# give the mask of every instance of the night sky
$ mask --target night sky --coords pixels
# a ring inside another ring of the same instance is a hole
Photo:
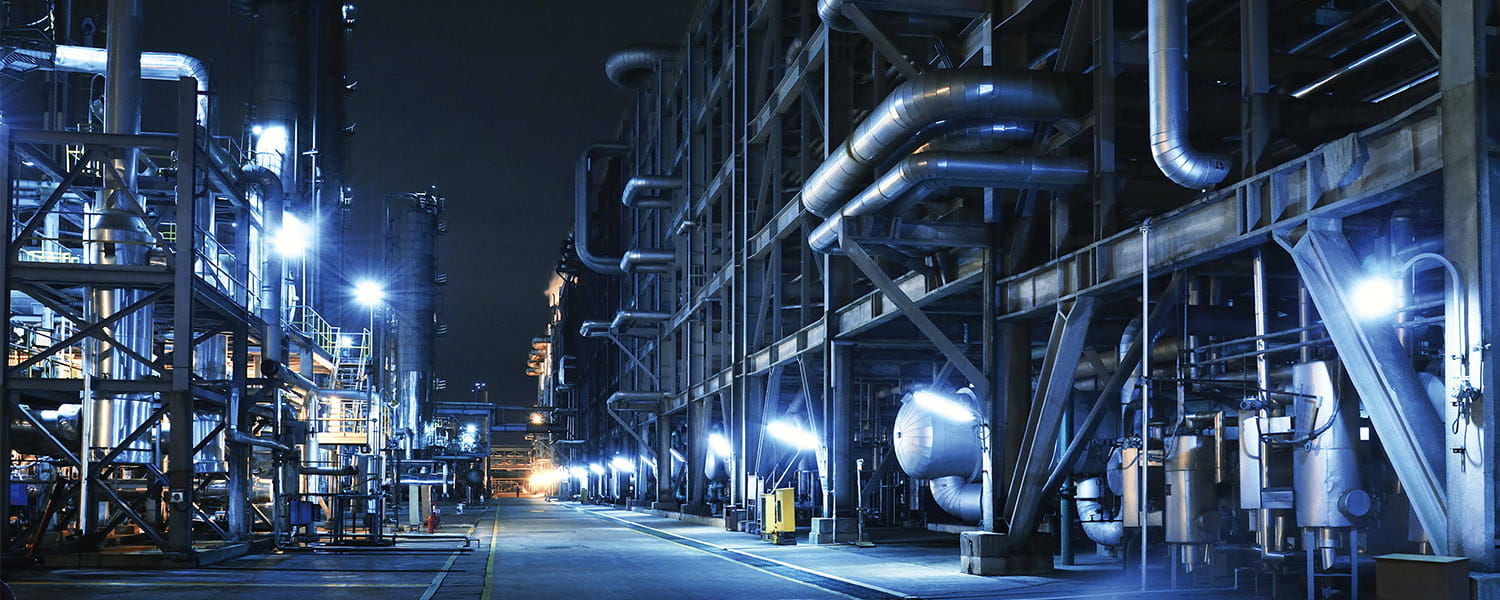
[[[450,332],[436,346],[436,375],[449,381],[448,400],[465,400],[474,381],[487,381],[493,400],[505,404],[529,404],[535,400],[535,380],[523,375],[530,338],[543,334],[548,312],[543,294],[571,221],[572,168],[579,151],[591,141],[611,138],[633,96],[606,80],[602,65],[610,52],[634,43],[680,43],[694,0],[564,2],[554,0],[441,2],[362,0],[351,50],[350,75],[360,86],[349,102],[349,119],[357,125],[346,178],[360,207],[353,242],[372,248],[369,232],[379,232],[383,197],[389,193],[421,191],[434,184],[446,198],[449,233],[441,240],[440,270],[450,274],[440,302]]]

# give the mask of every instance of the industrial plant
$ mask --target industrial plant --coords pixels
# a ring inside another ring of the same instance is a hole
[[[450,119],[473,128],[431,136],[494,151],[461,172],[495,192],[479,199],[450,195],[446,182],[355,197],[361,174],[396,167],[353,160],[348,107],[361,13],[393,9],[372,1],[237,0],[215,3],[244,38],[242,70],[144,43],[152,0],[18,0],[0,3],[0,193],[9,234],[0,273],[10,327],[1,386],[5,583],[20,599],[128,592],[152,596],[474,598],[1039,598],[1500,599],[1496,414],[1500,362],[1489,338],[1500,313],[1500,107],[1490,90],[1499,6],[1477,0],[718,0],[608,4],[675,29],[649,35],[583,15],[604,5],[534,9],[583,26],[521,56],[438,52],[439,31],[413,31],[394,60],[363,77],[408,77],[412,68],[478,84],[433,88],[433,96],[478,94],[491,109]],[[493,45],[542,25],[531,7],[429,9],[487,22]],[[579,72],[559,70],[571,47],[634,36]],[[585,96],[583,79],[614,93],[524,114],[518,96]],[[594,139],[556,152],[522,141],[523,120],[545,120],[547,140]],[[528,252],[551,281],[532,281],[486,262]],[[503,222],[544,231],[548,245],[499,233]],[[382,149],[389,161],[417,152],[458,154],[438,144]],[[452,262],[496,288],[450,286]],[[555,196],[516,192],[552,172]],[[525,337],[471,333],[519,321]],[[465,205],[489,204],[484,219],[449,217]],[[468,380],[456,355],[495,369]],[[496,245],[447,248],[460,232]]]

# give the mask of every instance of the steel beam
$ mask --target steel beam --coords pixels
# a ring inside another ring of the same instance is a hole
[[[198,179],[195,111],[189,107],[196,106],[196,80],[184,77],[179,84],[177,135],[176,219],[179,224],[173,257],[172,368],[172,391],[167,397],[171,422],[179,425],[171,429],[168,445],[168,551],[191,555],[194,551],[193,544],[193,429],[190,425],[194,419],[192,380],[193,356],[193,314],[197,231],[196,222]]]
[[[1178,270],[1267,243],[1273,230],[1297,226],[1310,218],[1347,216],[1393,202],[1403,196],[1397,192],[1409,186],[1436,185],[1434,173],[1442,167],[1439,116],[1412,119],[1414,114],[1431,109],[1426,102],[1381,125],[1319,147],[1311,152],[1152,219],[1153,252],[1149,266],[1153,272]],[[1081,294],[1095,295],[1124,288],[1140,280],[1141,231],[1134,227],[1002,281],[1006,303],[1001,319],[1021,318]]]
[[[1055,317],[1037,385],[1032,397],[1025,432],[1008,488],[1006,505],[1008,509],[1006,517],[1011,533],[1032,530],[1040,506],[1039,497],[1047,495],[1053,490],[1040,488],[1051,469],[1063,416],[1072,398],[1073,382],[1097,303],[1092,296],[1080,296],[1065,311],[1059,310]]]
[[[1443,426],[1427,401],[1427,396],[1389,320],[1359,319],[1351,309],[1350,275],[1365,272],[1359,260],[1334,223],[1320,220],[1311,224],[1296,242],[1285,236],[1277,239],[1289,251],[1312,300],[1385,449],[1390,462],[1434,548],[1449,548],[1447,495],[1443,487],[1442,468],[1447,450],[1435,441],[1443,439]]]
[[[879,266],[860,244],[847,236],[842,236],[841,249],[882,294],[896,305],[900,311],[960,372],[975,388],[977,397],[988,397],[989,382],[983,371],[970,360],[963,352]]]

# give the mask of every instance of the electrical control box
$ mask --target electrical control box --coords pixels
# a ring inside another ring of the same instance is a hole
[[[762,495],[760,508],[762,537],[776,544],[785,545],[795,544],[796,519],[795,514],[795,494],[793,488],[782,488]]]

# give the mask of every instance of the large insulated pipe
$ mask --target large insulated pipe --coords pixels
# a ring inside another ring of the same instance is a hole
[[[661,323],[671,319],[671,313],[649,311],[619,311],[613,320],[609,325],[609,331],[622,331],[626,324],[634,322],[653,323]]]
[[[1121,546],[1124,536],[1123,522],[1109,514],[1103,508],[1104,487],[1100,478],[1095,477],[1079,481],[1075,493],[1075,504],[1080,524],[1087,537],[1097,544],[1105,546]]]
[[[281,329],[283,262],[281,256],[267,245],[267,250],[264,254],[266,274],[261,278],[262,294],[264,300],[261,311],[261,317],[265,325],[262,353],[263,358],[274,361],[281,359],[282,335]],[[256,187],[259,191],[262,205],[263,221],[267,227],[279,227],[282,220],[285,202],[284,187],[279,177],[268,168],[252,163],[241,168],[242,181],[247,185]],[[263,230],[262,238],[267,240],[266,234]]]
[[[619,264],[620,271],[626,273],[646,272],[651,273],[671,273],[676,254],[670,251],[660,250],[628,250],[622,257]]]
[[[1186,9],[1187,0],[1149,0],[1148,5],[1148,76],[1150,147],[1155,162],[1167,177],[1181,186],[1194,189],[1208,189],[1221,181],[1228,175],[1229,161],[1227,155],[1204,152],[1193,147],[1188,139],[1187,52],[1188,33]]]
[[[638,89],[644,86],[649,79],[649,74],[657,69],[662,64],[675,62],[676,48],[656,45],[641,45],[624,48],[610,55],[605,64],[606,75],[612,83],[623,88]]]
[[[620,275],[626,271],[619,264],[621,259],[596,254],[590,249],[589,222],[589,178],[592,161],[595,157],[621,156],[629,151],[629,145],[614,142],[597,142],[587,147],[580,156],[575,169],[575,197],[574,248],[579,258],[589,269],[602,274]]]
[[[982,517],[982,482],[970,482],[965,476],[947,476],[929,481],[929,489],[939,507],[949,514],[968,522],[978,522]]]
[[[951,123],[956,129],[968,123],[1019,120],[1052,121],[1078,112],[1078,98],[1086,80],[1053,72],[1003,70],[986,67],[945,70],[924,74],[897,87],[804,182],[801,194],[803,205],[809,212],[825,218],[835,213],[879,163],[924,129],[940,122]]]
[[[627,207],[639,209],[670,209],[673,205],[672,200],[665,198],[643,198],[645,194],[652,191],[661,191],[676,190],[682,187],[682,179],[675,177],[648,175],[633,177],[626,182],[622,195],[622,203]]]
[[[913,12],[920,14],[949,14],[953,15],[976,14],[984,11],[987,4],[979,0],[946,0],[939,2],[913,0],[905,3],[879,2],[881,10]],[[855,0],[819,0],[817,8],[820,19],[831,29],[844,32],[857,32],[860,30],[851,19],[843,14],[845,5],[856,4]]]
[[[818,252],[830,252],[836,249],[843,218],[873,214],[899,201],[905,204],[915,204],[940,191],[955,187],[1052,188],[1066,188],[1087,183],[1090,171],[1088,161],[1079,159],[942,152],[922,152],[908,157],[850,201],[839,211],[809,234],[809,245]]]
[[[209,104],[208,93],[210,76],[207,67],[198,59],[181,53],[153,52],[142,52],[140,56],[139,73],[142,78],[151,80],[176,81],[183,77],[195,78],[198,93],[196,119],[199,125],[207,127]],[[51,59],[57,71],[97,74],[105,74],[108,69],[108,49],[83,46],[59,45]]]

